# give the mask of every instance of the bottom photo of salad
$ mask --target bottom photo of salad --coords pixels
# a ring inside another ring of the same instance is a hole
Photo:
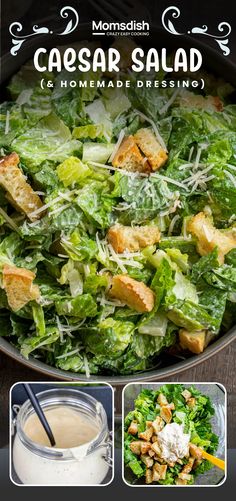
[[[125,387],[123,395],[123,479],[129,486],[158,485],[178,486],[199,485],[221,485],[226,478],[226,465],[225,461],[226,439],[225,417],[226,407],[226,391],[221,385],[208,383],[198,384],[131,384]]]

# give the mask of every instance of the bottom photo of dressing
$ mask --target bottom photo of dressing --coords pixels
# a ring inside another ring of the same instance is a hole
[[[107,486],[113,479],[113,391],[110,385],[92,383],[88,384],[78,383],[71,384],[63,383],[47,384],[22,382],[14,385],[10,392],[10,420],[11,424],[10,443],[10,478],[15,485],[54,486],[61,485],[68,486]]]

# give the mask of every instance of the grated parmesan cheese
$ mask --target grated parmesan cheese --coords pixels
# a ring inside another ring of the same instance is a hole
[[[117,142],[114,146],[113,152],[112,153],[108,160],[108,162],[112,162],[112,161],[114,158],[125,136],[125,131],[126,130],[122,129],[119,134]]]
[[[10,126],[10,114],[9,110],[7,110],[6,115],[5,130],[5,135],[8,134]]]

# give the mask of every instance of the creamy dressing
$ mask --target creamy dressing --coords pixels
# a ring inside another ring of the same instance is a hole
[[[180,459],[188,455],[189,449],[190,433],[185,434],[183,426],[174,422],[167,425],[158,433],[158,442],[160,446],[161,450],[161,456],[165,461],[170,462],[175,462]]]
[[[99,438],[101,431],[98,418],[85,415],[80,411],[65,405],[59,405],[44,411],[53,433],[56,443],[56,447],[51,447],[46,434],[36,414],[35,413],[28,417],[23,427],[24,433],[35,445],[35,450],[27,447],[22,441],[17,432],[14,440],[13,451],[13,462],[16,473],[23,484],[29,485],[99,485],[103,480],[110,469],[104,459],[107,451],[107,446],[103,439],[97,447],[93,448],[94,441]],[[102,404],[96,403],[96,411],[100,412],[102,408]],[[44,454],[45,446],[50,448],[50,456]],[[54,456],[60,452],[63,457]],[[39,447],[40,452],[36,452]]]
[[[54,447],[64,449],[69,449],[80,446],[95,439],[99,432],[98,426],[88,418],[81,413],[69,407],[63,406],[60,406],[44,411],[49,424],[55,439],[56,445]],[[51,447],[50,442],[43,427],[36,414],[34,412],[27,420],[24,427],[25,434],[35,443],[44,446]]]

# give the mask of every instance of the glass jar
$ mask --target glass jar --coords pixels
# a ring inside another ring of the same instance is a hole
[[[112,464],[112,442],[108,429],[106,413],[101,403],[89,395],[78,390],[67,388],[56,388],[58,389],[47,390],[37,394],[40,403],[44,411],[62,406],[67,406],[81,414],[97,424],[99,431],[98,435],[90,442],[79,446],[68,449],[53,448],[40,445],[34,442],[25,434],[24,430],[25,424],[29,417],[35,412],[29,399],[22,405],[13,423],[16,430],[13,447],[13,463],[16,474],[22,483],[26,485],[97,485],[103,482]]]

